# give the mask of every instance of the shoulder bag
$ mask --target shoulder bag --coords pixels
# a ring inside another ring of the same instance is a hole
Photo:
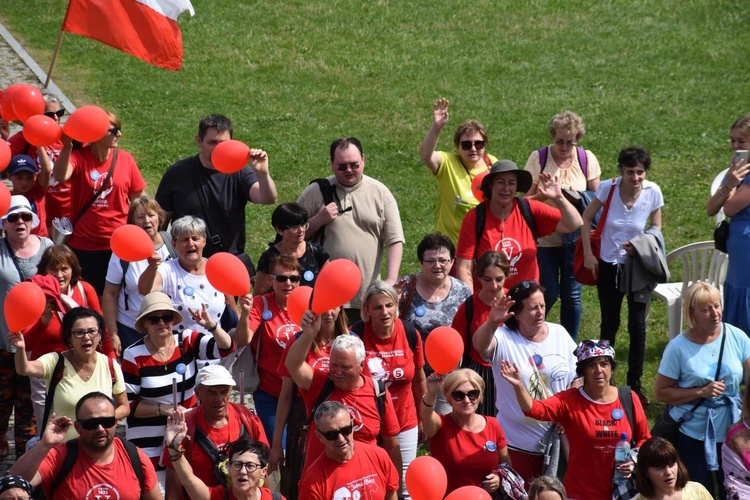
[[[580,283],[584,285],[596,285],[598,281],[597,274],[586,268],[582,241],[582,237],[579,237],[576,243],[574,255],[574,278]],[[612,179],[612,185],[606,201],[604,205],[603,211],[596,229],[590,232],[590,242],[592,254],[598,259],[600,255],[601,236],[602,236],[613,194],[616,188],[616,179]]]

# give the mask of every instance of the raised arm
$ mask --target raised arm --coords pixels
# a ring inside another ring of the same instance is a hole
[[[741,164],[741,160],[732,164],[726,175],[725,179],[709,200],[706,207],[706,212],[708,216],[715,216],[724,205],[731,200],[736,193],[736,190],[750,171],[750,163]]]
[[[178,411],[168,418],[165,434],[165,445],[168,451],[169,459],[172,463],[175,471],[182,485],[191,499],[204,500],[209,500],[210,496],[210,490],[202,480],[196,477],[190,464],[184,456],[184,450],[181,444],[187,434],[187,426],[183,411]]]
[[[270,175],[268,156],[266,152],[260,149],[251,149],[249,160],[249,165],[258,178],[258,182],[251,186],[249,196],[253,203],[266,205],[275,203],[277,199],[277,192],[275,184]]]
[[[161,292],[163,288],[163,279],[158,269],[162,262],[162,258],[157,251],[155,251],[148,260],[148,265],[139,278],[138,287],[139,293],[144,296],[152,292]]]
[[[54,412],[52,413],[40,441],[15,462],[9,471],[10,474],[19,475],[26,478],[35,488],[41,485],[41,475],[37,472],[45,456],[58,444],[62,443],[68,430],[72,424],[72,420],[66,416],[57,417]]]
[[[37,378],[44,378],[44,369],[42,363],[37,360],[32,361],[28,360],[25,349],[25,343],[23,334],[19,333],[9,332],[7,336],[8,345],[16,348],[16,351],[14,355],[14,361],[16,372],[20,375]]]
[[[449,112],[448,114],[449,101],[444,98],[441,98],[433,104],[433,122],[431,127],[427,133],[420,146],[420,156],[423,162],[433,174],[437,174],[441,163],[441,155],[435,151],[440,134],[443,128],[449,120]]]
[[[195,310],[188,308],[188,310],[195,322],[211,334],[214,338],[218,347],[223,350],[227,350],[231,348],[233,344],[232,338],[221,326],[220,322],[213,319],[211,316],[206,304],[201,304],[201,309]]]
[[[582,228],[582,220],[580,215],[576,209],[562,194],[558,179],[546,173],[541,173],[538,186],[539,193],[549,199],[561,213],[561,218],[554,230],[559,233],[570,233]]]
[[[55,179],[59,182],[67,182],[71,177],[74,169],[70,163],[70,158],[72,151],[72,139],[63,134],[61,141],[63,143],[63,147],[59,155],[54,164],[52,173]]]
[[[517,401],[523,412],[527,412],[531,410],[533,404],[533,400],[527,391],[523,383],[521,374],[517,364],[505,360],[501,360],[501,374],[504,379],[510,383],[514,390],[517,398]]]
[[[315,315],[312,311],[306,311],[301,320],[302,333],[292,345],[289,350],[285,364],[295,383],[303,390],[308,390],[313,380],[313,369],[306,361],[306,356],[313,344],[321,326],[321,320],[319,315]]]
[[[424,433],[428,439],[434,437],[440,429],[442,421],[434,409],[437,400],[437,396],[444,377],[436,373],[432,373],[427,379],[426,385],[427,390],[421,401],[416,401],[419,408]]]
[[[240,308],[240,312],[238,320],[238,324],[235,330],[235,340],[239,348],[247,345],[252,341],[255,332],[249,328],[249,316],[253,306],[253,296],[250,294],[240,297],[239,304]]]
[[[515,302],[506,294],[502,297],[493,299],[490,312],[487,321],[477,329],[472,338],[472,343],[474,347],[484,359],[489,360],[493,358],[497,344],[494,334],[500,324],[503,323],[514,314],[508,312]]]

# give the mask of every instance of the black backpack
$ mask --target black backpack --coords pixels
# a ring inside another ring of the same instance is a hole
[[[479,256],[478,252],[480,241],[485,229],[487,214],[487,206],[486,202],[481,202],[476,208],[476,225],[474,255],[473,259],[475,264]],[[537,239],[536,225],[529,201],[525,198],[516,198],[521,213],[535,240]]]

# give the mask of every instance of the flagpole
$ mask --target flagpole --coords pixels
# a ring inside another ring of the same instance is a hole
[[[60,33],[58,38],[56,47],[52,57],[51,62],[46,78],[43,88],[47,88],[50,82],[52,73],[53,71],[57,56],[59,52],[63,38],[64,32],[61,27]]]

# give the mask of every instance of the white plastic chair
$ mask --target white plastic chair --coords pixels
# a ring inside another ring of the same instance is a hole
[[[712,197],[718,189],[726,175],[729,169],[729,167],[720,172],[714,179],[711,186],[710,193]],[[715,216],[716,224],[722,222],[725,218],[725,216],[722,207]]]
[[[699,281],[707,282],[717,287],[721,293],[725,281],[728,262],[728,257],[726,253],[716,250],[713,241],[706,241],[689,244],[674,250],[667,255],[668,264],[677,259],[681,261],[683,273],[681,282],[659,284],[654,291],[655,296],[666,302],[668,314],[668,335],[670,341],[681,332],[683,323],[682,308],[684,294],[692,283]]]

